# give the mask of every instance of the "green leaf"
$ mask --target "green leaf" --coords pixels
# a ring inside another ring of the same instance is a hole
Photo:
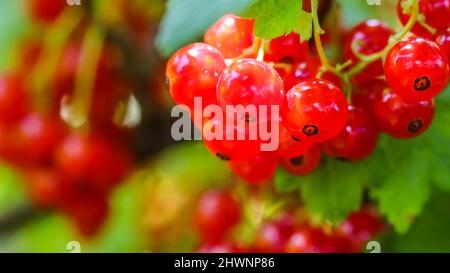
[[[168,57],[175,51],[186,44],[199,40],[207,29],[222,16],[227,13],[239,13],[245,11],[253,0],[241,0],[237,1],[231,0],[169,0],[167,6],[167,11],[161,23],[159,32],[156,41],[157,46],[163,56]]]
[[[255,32],[256,36],[266,39],[272,39],[293,32],[300,34],[302,41],[309,40],[312,35],[312,15],[302,10],[302,1],[296,0],[258,0],[253,3],[245,14],[243,15],[247,17],[255,18]]]
[[[363,188],[365,182],[366,174],[369,170],[365,168],[363,164],[359,163],[350,163],[342,162],[332,159],[328,159],[317,171],[312,174],[300,179],[301,196],[307,206],[309,211],[322,220],[328,220],[334,223],[337,223],[344,219],[350,212],[358,209],[362,200]]]
[[[299,189],[299,184],[300,178],[292,175],[281,169],[278,169],[275,175],[274,180],[275,190],[279,193],[287,193],[292,192]]]

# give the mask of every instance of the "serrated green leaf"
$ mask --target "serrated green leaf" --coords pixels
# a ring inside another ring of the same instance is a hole
[[[241,0],[237,1],[229,0],[169,0],[167,6],[167,11],[161,23],[159,32],[156,39],[156,45],[163,56],[168,57],[175,51],[186,44],[199,40],[205,31],[209,27],[222,16],[227,13],[239,13],[245,11],[253,0]]]
[[[292,175],[280,168],[281,169],[278,169],[275,175],[274,180],[275,190],[279,193],[287,193],[292,192],[299,189],[299,183],[301,179],[301,178]]]
[[[296,0],[257,0],[251,5],[249,9],[244,15],[247,17],[255,18],[255,35],[264,39],[272,39],[293,32],[300,34],[302,41],[309,40],[312,34],[312,19],[311,14],[302,10],[302,1]]]

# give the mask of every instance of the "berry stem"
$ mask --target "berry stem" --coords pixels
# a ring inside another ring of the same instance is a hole
[[[318,1],[316,0],[311,0],[311,11],[313,22],[313,31],[314,39],[318,55],[320,59],[322,66],[322,70],[334,71],[337,69],[331,65],[329,63],[325,53],[324,50],[321,39],[320,40],[320,35],[324,33],[324,32],[320,26],[318,15]]]

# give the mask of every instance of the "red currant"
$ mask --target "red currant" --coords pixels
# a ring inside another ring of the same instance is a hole
[[[450,17],[448,16],[450,13],[450,0],[419,0],[419,12],[425,16],[425,23],[431,27],[439,31],[445,30],[450,24]],[[406,5],[409,0],[399,0],[397,8],[399,18],[404,25],[407,23],[410,17],[411,10],[410,5]],[[426,38],[432,38],[433,34],[420,24],[420,22],[416,22],[414,26],[411,31],[417,35],[422,36]],[[405,10],[403,5],[409,6]]]
[[[379,129],[384,132],[396,138],[409,138],[417,136],[423,133],[431,124],[434,117],[435,110],[434,101],[432,100],[428,100],[416,102],[406,102],[397,94],[387,90],[383,96],[379,96],[375,101],[375,120]]]
[[[204,36],[204,42],[215,47],[228,59],[240,57],[256,58],[258,53],[256,49],[260,46],[254,46],[255,41],[255,37],[253,33],[254,25],[254,19],[249,19],[236,16],[232,14],[226,14],[207,30]],[[255,50],[251,49],[255,48]]]
[[[234,245],[233,245],[229,243],[216,243],[212,244],[206,244],[201,246],[197,251],[197,253],[237,253],[239,252]]]
[[[202,97],[202,105],[205,107],[211,104],[217,104],[216,93],[216,87],[218,79],[221,74],[226,67],[223,55],[216,49],[209,45],[201,43],[195,43],[182,48],[175,53],[170,59],[167,65],[166,71],[166,75],[169,87],[170,94],[176,104],[186,105],[192,110],[194,106],[194,97]]]
[[[230,192],[217,190],[211,190],[204,193],[200,198],[195,208],[194,216],[195,226],[197,229],[204,242],[219,242],[230,229],[239,223],[242,214],[240,205]]]
[[[4,126],[9,126],[18,122],[21,118],[25,116],[29,109],[28,92],[25,88],[23,83],[19,76],[10,74],[2,74],[0,77],[0,123]]]
[[[28,5],[29,11],[32,17],[40,21],[47,23],[51,23],[60,15],[67,5],[67,2],[64,0],[29,0]]]
[[[292,217],[289,215],[284,215],[280,218],[269,222],[262,225],[258,231],[254,242],[253,243],[254,250],[258,252],[272,253],[279,252],[283,252],[289,239],[294,231],[294,225]]]
[[[280,106],[282,102],[284,91],[283,92],[284,85],[282,80],[274,68],[266,63],[252,59],[241,59],[228,66],[220,77],[217,86],[217,100],[224,110],[227,105],[234,106],[241,105],[245,107],[250,106],[255,106],[258,116],[258,121],[265,121],[268,117],[263,116],[260,111],[260,106],[267,106],[268,113],[272,113],[272,106]],[[237,117],[242,119],[245,117]]]
[[[268,60],[275,62],[291,63],[296,63],[301,61],[307,56],[308,52],[308,44],[305,42],[300,42],[300,36],[295,33],[291,33],[274,39],[269,44]]]
[[[391,48],[387,56],[384,68],[387,81],[392,91],[398,94],[403,100],[415,102],[419,101],[428,100],[434,97],[444,90],[448,82],[450,73],[447,59],[444,53],[435,42],[416,37],[409,37],[399,42]]]
[[[278,165],[278,157],[276,152],[262,152],[248,161],[237,162],[233,161],[230,162],[230,167],[234,173],[243,179],[250,184],[254,184],[255,185],[264,183],[269,181],[274,175]]]
[[[382,95],[385,89],[388,88],[386,81],[379,79],[374,79],[367,82],[363,85],[356,89],[352,97],[352,103],[355,107],[364,109],[369,115],[372,120],[374,119],[374,106],[376,98]]]
[[[321,151],[318,145],[313,145],[305,154],[300,156],[289,158],[281,158],[281,162],[286,171],[292,174],[297,175],[306,175],[315,171],[318,167],[320,163],[321,159]]]
[[[369,207],[365,207],[359,211],[351,213],[347,219],[341,223],[339,229],[342,233],[346,234],[350,237],[355,241],[361,243],[367,241],[374,236],[380,233],[385,227],[382,219],[376,210],[376,209]]]
[[[354,54],[353,49],[357,52],[364,55],[368,55],[376,53],[384,49],[388,45],[389,39],[393,32],[387,25],[380,21],[375,19],[371,19],[357,25],[347,36],[344,43],[344,57],[347,59],[352,60],[354,64],[358,63],[359,61],[358,57]],[[376,77],[384,74],[382,62],[383,61],[379,60],[368,65],[362,72],[355,76],[353,80],[356,84],[360,84]],[[352,44],[354,47],[352,50]]]
[[[335,138],[323,144],[323,150],[327,155],[348,161],[356,161],[364,159],[370,155],[375,149],[378,139],[378,131],[376,127],[372,122],[366,110],[352,106],[349,106],[349,118],[345,129]]]
[[[321,245],[325,243],[327,237],[323,230],[314,228],[307,226],[302,226],[295,231],[288,240],[285,250],[286,253],[319,253]]]
[[[203,143],[212,154],[225,161],[243,161],[250,160],[256,156],[261,152],[261,142],[258,138],[252,139],[249,133],[249,128],[245,127],[238,127],[235,123],[229,124],[228,120],[224,115],[219,117],[215,117],[204,123],[202,132],[203,134]],[[239,134],[242,136],[242,140],[238,139]]]
[[[450,63],[450,27],[444,32],[443,32],[438,36],[436,40],[441,49],[445,52],[447,57],[447,61],[449,61]]]
[[[285,101],[282,107],[282,115],[283,123],[293,135],[302,140],[306,139],[313,142],[325,142],[337,136],[344,128],[348,118],[348,105],[345,97],[339,88],[330,82],[319,79],[307,80],[295,86],[287,92]]]
[[[64,189],[67,184],[63,176],[56,170],[48,168],[44,169],[28,169],[25,173],[25,179],[27,190],[34,204],[40,207],[48,208],[57,206],[61,204],[61,201],[64,195]]]
[[[279,133],[279,147],[277,151],[281,157],[291,158],[300,156],[306,153],[311,147],[312,143],[304,140],[299,139],[291,134],[284,125],[280,122]]]

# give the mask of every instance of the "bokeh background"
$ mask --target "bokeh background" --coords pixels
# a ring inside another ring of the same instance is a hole
[[[102,31],[106,41],[118,55],[118,72],[126,78],[128,95],[111,101],[112,107],[98,109],[112,121],[107,127],[92,122],[90,129],[99,128],[103,135],[119,140],[133,160],[128,172],[107,195],[107,215],[94,233],[84,237],[72,216],[57,209],[38,206],[33,199],[33,192],[26,180],[32,170],[7,160],[0,161],[0,252],[69,252],[68,242],[79,241],[83,252],[125,252],[194,251],[197,247],[198,237],[192,229],[192,208],[199,195],[208,188],[241,187],[242,181],[237,181],[224,164],[209,154],[200,142],[187,142],[175,143],[170,136],[170,110],[173,105],[166,92],[164,74],[165,62],[172,53],[183,45],[199,40],[206,29],[224,13],[241,11],[250,0],[229,1],[225,0],[144,0],[90,0],[81,0],[81,6],[66,7],[66,13],[81,17],[81,30],[95,24]],[[447,192],[450,188],[448,147],[445,143],[450,143],[449,114],[443,113],[432,126],[436,137],[401,143],[382,140],[384,149],[369,164],[374,171],[360,174],[370,176],[384,165],[382,157],[390,148],[399,150],[391,159],[402,171],[399,175],[392,174],[391,183],[404,186],[399,188],[382,188],[389,197],[382,199],[364,196],[364,200],[374,199],[383,206],[384,214],[398,225],[381,237],[382,251],[406,252],[429,252],[450,251],[450,197]],[[18,73],[28,85],[35,86],[31,76],[43,79],[45,88],[37,96],[45,98],[53,96],[50,86],[57,76],[39,70],[36,59],[40,51],[35,49],[48,37],[50,31],[56,32],[56,44],[65,32],[64,26],[37,20],[30,11],[30,5],[52,5],[56,0],[1,0],[0,5],[0,73]],[[383,0],[381,6],[370,6],[363,0],[340,1],[340,15],[328,16],[328,24],[340,26],[329,33],[330,39],[364,19],[375,17],[387,21],[391,26],[398,27],[394,0]],[[417,175],[416,170],[425,164],[438,167],[434,175]],[[330,42],[326,53],[337,58],[341,53],[340,42]],[[112,97],[112,93],[106,92],[93,102],[94,108]],[[450,94],[448,89],[436,109],[447,108]],[[83,42],[84,35],[74,35],[61,43]],[[119,84],[115,73],[106,78],[114,85]],[[330,176],[315,176],[313,180],[331,180]],[[54,51],[53,58],[60,59],[64,52]],[[292,196],[298,199],[298,207],[304,206],[296,191]],[[68,117],[69,124],[76,124],[77,116]],[[271,192],[268,198],[287,198]],[[436,186],[423,186],[436,180]],[[423,145],[431,138],[434,144]],[[410,150],[421,151],[411,156]],[[89,211],[89,205],[81,210]],[[441,154],[435,155],[437,149]]]

